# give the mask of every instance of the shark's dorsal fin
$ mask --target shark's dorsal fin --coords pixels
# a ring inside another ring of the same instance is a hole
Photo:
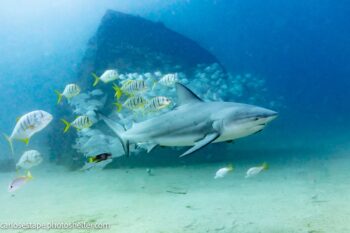
[[[184,104],[201,102],[203,101],[195,94],[189,89],[187,87],[180,83],[176,83],[176,88],[178,103],[177,101],[178,106],[184,105]]]

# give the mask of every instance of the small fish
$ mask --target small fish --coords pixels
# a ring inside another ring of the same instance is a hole
[[[30,172],[28,171],[26,175],[25,176],[21,176],[16,178],[10,183],[8,188],[8,192],[13,192],[20,188],[33,178]]]
[[[116,96],[118,100],[122,96],[125,92],[125,94],[130,96],[143,93],[144,92],[147,90],[147,86],[145,81],[143,80],[128,80],[124,81],[121,87],[119,87],[115,84],[114,83],[113,88],[115,91],[115,98]]]
[[[113,156],[112,155],[111,153],[104,153],[91,157],[88,158],[88,163],[98,163],[105,160],[109,159]]]
[[[74,121],[70,123],[64,119],[61,119],[61,121],[65,124],[64,133],[66,133],[69,129],[72,126],[78,130],[80,130],[86,128],[90,128],[93,124],[93,123],[89,117],[84,115],[82,116],[77,117]]]
[[[14,139],[22,141],[27,144],[28,144],[31,137],[36,133],[42,130],[51,122],[53,118],[52,115],[47,112],[41,110],[37,110],[28,113],[20,117],[17,122],[12,132],[11,136],[4,135],[10,146],[13,155],[14,151],[13,146],[13,141]]]
[[[230,164],[226,167],[220,168],[216,173],[214,179],[223,178],[230,172],[234,171],[232,170],[234,169],[232,164]]]
[[[99,96],[103,95],[103,91],[100,89],[96,89],[90,92],[89,93],[90,96]]]
[[[157,72],[154,72],[154,75],[159,77],[163,74],[159,71],[155,71]]]
[[[145,73],[144,75],[147,79],[151,79],[152,78],[152,74],[150,73]]]
[[[55,90],[55,94],[56,93],[58,97],[57,103],[58,105],[61,101],[63,96],[67,98],[68,99],[70,99],[79,94],[81,90],[79,86],[75,84],[67,84],[65,88],[63,92],[63,93],[58,92],[60,91]]]
[[[129,98],[122,104],[121,104],[117,102],[115,104],[117,107],[117,111],[119,112],[121,111],[123,107],[125,107],[131,110],[136,110],[144,107],[148,102],[146,99],[141,96],[134,96]]]
[[[149,176],[154,176],[153,170],[151,168],[147,168],[146,171]]]
[[[96,86],[100,80],[105,83],[108,83],[114,81],[119,78],[119,75],[117,70],[111,69],[112,70],[107,70],[99,77],[94,73],[92,73],[92,77],[93,76],[95,80],[93,84],[93,86]]]
[[[176,84],[175,83],[179,81],[178,76],[178,74],[176,73],[169,73],[171,74],[167,74],[162,77],[158,82],[160,84],[167,87],[172,87]]]
[[[145,111],[153,112],[158,111],[169,106],[171,104],[171,100],[168,98],[164,96],[158,96],[153,98],[152,98],[145,107]]]
[[[126,75],[122,74],[120,74],[119,77],[120,80],[122,80],[126,79]]]
[[[107,165],[113,161],[112,158],[108,158],[110,159],[103,160],[97,163],[85,163],[85,165],[79,170],[82,171],[86,171],[97,168],[102,169],[106,167]]]
[[[265,161],[261,166],[253,167],[248,169],[246,173],[246,176],[244,177],[249,178],[255,176],[261,172],[266,170],[270,167],[269,166]]]
[[[16,165],[17,170],[18,169],[20,168],[25,169],[29,169],[40,164],[43,160],[43,159],[40,153],[36,150],[29,150],[24,152],[19,160]]]

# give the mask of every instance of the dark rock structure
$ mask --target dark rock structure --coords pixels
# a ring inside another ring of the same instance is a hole
[[[101,24],[93,38],[89,41],[86,53],[81,65],[81,69],[78,75],[79,80],[83,82],[90,76],[91,72],[101,73],[108,68],[117,68],[122,73],[144,72],[160,70],[164,72],[174,72],[174,68],[184,72],[191,70],[198,64],[207,64],[218,63],[217,59],[211,54],[200,46],[195,42],[167,28],[161,23],[155,23],[140,17],[130,15],[110,10],[108,10],[102,20]]]
[[[77,83],[81,86],[84,91],[92,89],[93,78],[90,76],[93,71],[99,76],[107,69],[117,69],[121,73],[137,73],[161,71],[162,73],[173,72],[182,72],[190,79],[198,64],[211,64],[216,63],[220,64],[215,57],[192,40],[187,38],[180,34],[169,29],[159,22],[156,23],[137,16],[126,14],[119,12],[108,10],[102,19],[101,23],[96,33],[90,40],[78,71],[77,76]],[[74,133],[72,133],[62,136],[62,126],[59,122],[51,128],[53,128],[52,136],[49,141],[52,150],[53,158],[58,164],[74,165],[74,161],[79,161],[79,155],[70,147],[75,139]],[[107,85],[99,84],[98,88],[102,89],[109,94],[105,111],[110,112],[112,106],[113,94],[110,90],[111,86]],[[59,118],[72,114],[64,108],[59,108],[55,114]]]

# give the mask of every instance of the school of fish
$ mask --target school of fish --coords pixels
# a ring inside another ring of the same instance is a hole
[[[171,107],[174,103],[171,97],[163,95],[152,95],[154,89],[161,88],[167,88],[169,93],[173,90],[176,83],[180,81],[178,73],[170,73],[163,75],[158,71],[154,73],[145,73],[144,75],[130,74],[120,74],[117,69],[107,69],[99,77],[96,73],[92,73],[93,81],[92,86],[95,87],[101,82],[106,85],[113,83],[110,88],[114,90],[116,112],[119,113],[125,111],[129,111],[130,116],[139,113],[144,116],[150,114],[160,113],[164,110]],[[79,110],[80,103],[91,96],[96,97],[105,95],[100,89],[91,90],[88,94],[83,93],[80,87],[74,83],[70,83],[65,86],[62,92],[57,90],[53,91],[57,94],[57,104],[61,104],[64,97],[70,103],[77,107],[74,112],[83,114],[77,116],[72,120],[60,119],[64,125],[63,132],[67,133],[72,126],[79,132],[89,133],[84,129],[90,129],[99,119],[96,118],[96,111],[104,105],[102,101],[90,101],[89,108],[83,110]],[[23,114],[17,121],[10,136],[4,135],[10,147],[12,153],[14,156],[14,140],[18,140],[23,142],[28,145],[33,136],[48,126],[53,119],[51,114],[42,110],[36,110],[31,112]],[[43,160],[41,153],[36,150],[27,150],[21,156],[16,165],[17,171],[24,170],[26,175],[17,175],[11,182],[8,188],[8,192],[14,192],[26,184],[33,179],[30,169],[41,164]],[[114,155],[106,151],[88,157],[85,165],[81,170],[87,170],[100,165],[104,166],[112,161]],[[258,175],[259,173],[268,169],[267,163],[263,163],[261,166],[253,167],[247,170],[246,179]],[[231,164],[219,169],[215,174],[214,179],[224,178],[233,171],[233,165]],[[120,115],[121,121],[125,118]]]

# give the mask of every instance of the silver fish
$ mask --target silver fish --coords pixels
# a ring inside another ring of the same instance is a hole
[[[72,126],[77,129],[80,130],[86,128],[90,128],[93,124],[93,123],[89,117],[84,115],[82,116],[77,117],[74,121],[70,123],[64,119],[61,119],[61,121],[65,124],[64,133],[66,133],[69,129]]]
[[[40,153],[36,150],[27,150],[29,151],[25,151],[19,160],[16,165],[17,170],[18,168],[29,169],[40,164],[43,160],[43,159]]]
[[[107,70],[99,77],[94,73],[92,73],[92,77],[93,76],[95,80],[93,84],[93,86],[95,86],[97,85],[99,81],[101,81],[105,83],[111,82],[119,78],[119,75],[117,70],[111,69],[112,70]]]
[[[61,101],[63,96],[67,98],[68,99],[70,99],[79,94],[81,90],[79,86],[75,84],[67,84],[65,88],[63,92],[63,93],[58,92],[60,91],[55,90],[55,94],[56,93],[58,97],[57,103],[58,105]]]
[[[121,94],[126,94],[130,96],[131,95],[140,94],[144,92],[148,89],[146,82],[143,80],[126,80],[122,85],[121,87],[116,86],[118,85],[113,85],[113,89],[115,90],[115,95],[117,98],[118,99],[123,95]]]
[[[21,176],[16,178],[10,183],[8,188],[8,192],[13,192],[19,189],[20,188],[33,178],[30,172],[28,171],[26,175],[27,176]]]
[[[269,166],[268,164],[264,162],[261,166],[253,167],[249,168],[246,173],[246,178],[249,178],[257,175],[261,172],[267,170],[268,170]]]
[[[162,86],[172,87],[174,86],[177,81],[178,83],[178,74],[176,73],[165,74],[159,81],[159,84],[164,85]]]
[[[36,133],[42,130],[51,122],[53,118],[52,115],[47,112],[41,110],[37,110],[26,114],[19,118],[12,132],[11,136],[4,135],[10,146],[12,152],[13,154],[13,141],[14,139],[22,141],[28,144],[31,137]]]
[[[100,89],[96,89],[90,92],[89,93],[90,96],[98,96],[103,95],[103,91]]]
[[[171,100],[168,98],[164,96],[159,96],[152,98],[145,107],[145,111],[148,112],[146,111],[152,112],[161,110],[161,109],[165,108],[171,104]]]
[[[147,100],[141,96],[134,96],[129,98],[122,104],[118,103],[118,102],[114,104],[117,106],[117,111],[119,112],[121,111],[123,107],[125,107],[131,110],[136,110],[142,108],[147,104]]]

